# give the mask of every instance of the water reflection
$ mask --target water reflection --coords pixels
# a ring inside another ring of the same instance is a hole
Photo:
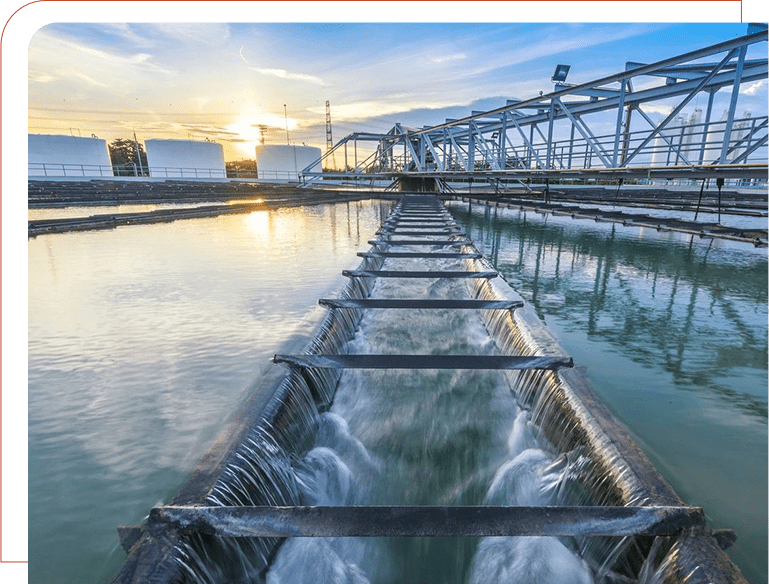
[[[687,503],[703,505],[713,526],[735,529],[739,541],[729,552],[751,582],[767,582],[767,351],[767,251],[740,243],[704,239],[668,232],[454,202],[452,212],[503,276],[524,296],[579,365],[585,368],[594,390],[631,432],[661,472]]]
[[[576,226],[573,220],[530,214],[486,207],[458,216],[468,223],[469,234],[488,254],[494,265],[518,288],[546,321],[558,318],[568,321],[571,328],[583,328],[589,337],[618,348],[642,365],[662,367],[680,388],[719,392],[766,423],[767,411],[765,386],[759,393],[748,388],[738,397],[726,386],[734,368],[747,367],[765,374],[767,367],[767,267],[766,252],[743,245],[654,232],[651,238],[636,236],[637,229],[612,225]]]
[[[372,234],[389,211],[390,204],[354,203],[268,211],[110,230],[41,236],[28,241],[29,329],[29,577],[31,582],[108,582],[126,555],[117,548],[116,526],[141,522],[150,507],[172,495],[270,362],[269,358],[292,338],[307,338],[323,311],[316,304],[319,297],[335,295],[347,281],[339,273],[358,264],[357,252],[368,246],[357,234]],[[343,221],[352,227],[331,234],[329,225]]]
[[[59,207],[49,207],[31,208],[27,210],[28,221],[86,217],[103,214],[137,213],[165,209],[182,209],[223,204],[219,202],[191,202],[189,203],[159,203],[137,204],[103,205],[90,205]],[[262,202],[261,198],[253,201],[237,201],[240,202]]]

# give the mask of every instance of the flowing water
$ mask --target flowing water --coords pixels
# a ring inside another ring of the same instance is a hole
[[[30,241],[30,582],[95,582],[108,580],[124,556],[115,543],[114,525],[139,522],[152,505],[169,499],[274,353],[294,336],[308,336],[319,313],[311,309],[317,298],[338,296],[342,285],[339,270],[356,266],[354,251],[365,249],[386,208],[370,202],[189,221],[103,232],[45,236]],[[752,517],[755,490],[764,495],[752,544],[734,551],[746,574],[761,574],[761,536],[765,566],[766,518],[766,257],[739,254],[748,270],[735,276],[715,261],[728,302],[711,301],[708,309],[735,325],[745,348],[750,341],[759,346],[750,365],[741,365],[744,381],[764,377],[763,391],[742,382],[730,391],[665,389],[662,380],[674,370],[684,379],[708,358],[695,356],[685,337],[671,337],[653,351],[625,331],[624,339],[632,351],[623,355],[607,325],[616,315],[603,307],[635,300],[650,320],[684,316],[683,330],[692,334],[702,323],[669,297],[714,294],[707,273],[718,253],[695,251],[698,291],[686,290],[687,261],[654,261],[654,282],[633,283],[636,256],[649,260],[672,243],[631,234],[621,256],[615,231],[594,233],[584,222],[560,223],[560,247],[542,243],[542,228],[529,235],[530,220],[455,205],[455,215],[467,223],[469,233],[554,330],[578,363],[585,363],[603,398],[628,426],[685,500],[710,508],[672,468],[709,475],[709,462],[689,459],[693,445],[710,440],[724,444],[707,451],[720,465],[727,461],[752,483],[746,488],[730,483],[739,513],[726,509],[723,526],[750,529],[750,519],[735,526],[735,517]],[[257,434],[245,446],[241,465],[270,478],[275,502],[315,504],[535,504],[568,502],[568,481],[580,459],[563,459],[537,436],[528,411],[519,407],[505,375],[488,372],[344,371],[331,408],[318,410],[303,379],[290,376],[282,389],[282,403],[293,403],[293,421],[268,436]],[[591,582],[587,566],[574,551],[581,544],[552,538],[292,539],[281,547],[267,576],[268,582],[489,582],[526,574],[524,582]],[[367,311],[349,352],[421,352],[493,354],[497,349],[474,311],[371,311]],[[468,297],[465,283],[429,280],[377,280],[372,297]],[[301,459],[285,455],[293,425],[314,428],[315,441],[291,447],[307,452]],[[548,265],[562,279],[569,263],[573,298],[567,314],[557,281],[542,289]],[[741,465],[725,451],[736,437],[743,447],[755,439],[757,425],[764,435]],[[223,483],[210,503],[239,501],[240,492]],[[699,426],[700,433],[680,445],[682,419]],[[411,260],[387,260],[387,269],[416,269]],[[764,269],[764,288],[759,290],[747,274]],[[732,293],[741,278],[751,302]],[[650,427],[640,424],[651,410],[658,416]],[[718,407],[735,419],[716,423]],[[652,409],[655,403],[677,415],[667,417]],[[640,397],[627,390],[643,383],[646,390]],[[518,272],[505,264],[509,258],[520,258]],[[253,469],[260,452],[275,453]],[[229,484],[243,483],[244,473],[235,472]],[[256,546],[252,553],[266,557],[270,550]],[[723,369],[707,373],[723,383]],[[652,368],[651,382],[641,381],[644,370]],[[633,379],[617,393],[617,380]],[[318,388],[335,383],[337,379],[321,379]],[[184,553],[195,554],[201,549],[192,544]],[[635,351],[644,357],[633,369]],[[607,354],[619,362],[607,367]],[[581,322],[593,324],[580,334]],[[755,326],[763,311],[764,327]]]
[[[486,371],[389,370],[384,371],[343,371],[332,407],[320,416],[318,441],[298,467],[303,478],[300,499],[303,504],[432,505],[541,505],[558,503],[556,492],[569,473],[550,448],[535,438],[527,413],[518,406],[505,373]],[[388,583],[476,583],[525,581],[533,584],[592,583],[587,565],[558,538],[520,538],[442,538],[292,539],[282,546],[267,576],[268,584],[325,582]],[[368,310],[347,350],[351,353],[406,354],[498,354],[497,347],[475,311],[455,310]],[[378,298],[470,298],[467,286],[462,280],[378,280],[370,296]],[[404,260],[387,259],[383,269],[404,270],[427,269],[462,270],[453,260]]]
[[[217,505],[459,505],[464,504],[539,505],[575,502],[568,485],[583,462],[579,456],[561,457],[538,433],[515,399],[508,374],[490,371],[395,370],[346,370],[336,378],[315,378],[307,385],[304,377],[293,371],[276,394],[274,413],[250,436],[207,501]],[[525,581],[534,584],[587,584],[593,582],[589,566],[575,553],[579,542],[551,538],[363,538],[292,538],[281,544],[265,575],[267,583],[354,582],[359,584],[379,582],[458,582]],[[497,354],[498,348],[475,310],[366,310],[355,329],[355,318],[341,326],[354,334],[349,343],[322,340],[317,347],[320,352],[347,352],[355,354]],[[258,581],[271,553],[269,542],[235,542],[195,536],[179,547],[178,561],[192,582]],[[467,299],[473,293],[464,281],[422,278],[375,281],[369,294],[375,298]],[[462,270],[458,260],[386,259],[377,268],[393,270]],[[336,310],[330,317],[346,319],[347,310]],[[320,395],[320,409],[310,397]],[[302,447],[307,435],[316,439]]]

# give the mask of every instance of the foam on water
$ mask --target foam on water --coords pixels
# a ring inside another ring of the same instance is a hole
[[[344,370],[330,410],[320,416],[315,447],[294,466],[305,504],[385,504],[408,505],[496,504],[553,504],[567,466],[539,444],[529,413],[519,409],[505,374],[492,371],[385,370]],[[296,538],[281,546],[267,576],[267,582],[468,582],[525,582],[586,583],[592,581],[585,565],[565,544],[554,538],[404,538],[332,539]],[[390,354],[498,354],[498,349],[475,311],[449,310],[369,310],[363,314],[359,328],[344,352]],[[370,297],[385,298],[468,298],[472,295],[463,281],[427,279],[377,279]],[[398,270],[425,269],[423,260],[387,259],[382,269]],[[433,269],[463,269],[454,259],[431,260]]]

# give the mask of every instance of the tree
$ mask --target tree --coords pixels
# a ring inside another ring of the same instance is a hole
[[[244,178],[255,178],[257,175],[257,166],[255,160],[245,159],[244,160],[232,161],[227,161],[225,164],[228,177],[235,178],[239,177]]]
[[[135,175],[149,176],[146,153],[144,151],[143,145],[132,139],[116,139],[108,145],[111,160],[116,176]],[[137,157],[137,146],[140,158]]]

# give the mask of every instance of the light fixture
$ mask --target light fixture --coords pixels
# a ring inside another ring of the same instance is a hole
[[[565,81],[570,69],[570,65],[558,64],[553,75],[552,80],[554,82],[561,83],[565,82]]]

